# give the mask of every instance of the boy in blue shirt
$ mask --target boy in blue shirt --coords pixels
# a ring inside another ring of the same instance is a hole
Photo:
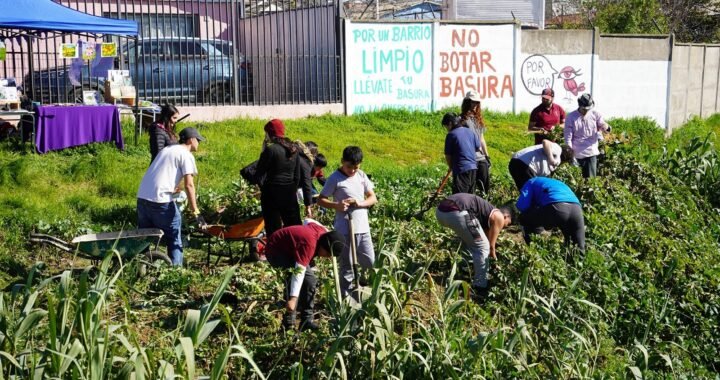
[[[353,260],[350,247],[351,244],[349,222],[346,217],[348,212],[352,212],[353,222],[353,232],[355,236],[356,252],[360,266],[366,269],[372,268],[375,258],[368,218],[368,208],[377,203],[377,198],[374,192],[374,186],[366,174],[360,168],[363,158],[362,150],[356,146],[349,146],[344,149],[340,167],[328,177],[323,188],[320,193],[318,204],[322,207],[336,210],[334,228],[344,235],[347,243],[340,257],[340,282],[342,297],[347,296],[354,279],[353,268]]]
[[[581,251],[585,251],[585,231],[583,213],[579,200],[568,186],[559,180],[545,177],[535,177],[528,180],[522,188],[516,205],[521,214],[518,220],[523,227],[525,242],[530,243],[530,234],[539,233],[543,228],[548,230],[557,227],[561,229],[567,245],[571,242],[577,245]]]
[[[446,162],[453,173],[452,193],[474,193],[476,182],[477,167],[475,153],[480,147],[480,141],[476,134],[472,132],[469,128],[464,128],[459,125],[459,119],[454,113],[446,113],[441,122],[448,132],[446,136],[444,150]]]

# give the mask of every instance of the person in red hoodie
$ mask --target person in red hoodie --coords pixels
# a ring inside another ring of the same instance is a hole
[[[345,239],[343,235],[336,231],[329,231],[319,223],[311,221],[304,225],[286,227],[277,231],[269,237],[265,252],[268,263],[275,268],[289,269],[285,284],[284,297],[286,301],[286,312],[283,318],[283,328],[288,329],[294,329],[296,316],[298,310],[301,318],[300,330],[315,330],[319,327],[314,321],[314,299],[317,287],[317,279],[314,272],[314,257],[318,256],[323,257],[337,256],[344,249]]]

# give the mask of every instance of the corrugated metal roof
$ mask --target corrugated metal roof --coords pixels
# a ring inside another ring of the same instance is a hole
[[[540,28],[544,28],[544,20],[545,4],[544,0],[453,0],[449,2],[451,10],[448,15],[450,19],[463,20],[498,21],[503,20],[512,20],[513,16],[520,21],[524,25],[536,26]]]

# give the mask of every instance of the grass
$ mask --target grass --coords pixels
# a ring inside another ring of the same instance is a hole
[[[693,120],[667,140],[654,124],[643,119],[613,120],[614,139],[628,141],[609,148],[603,177],[583,182],[576,168],[562,167],[557,176],[567,182],[583,202],[587,227],[588,249],[585,255],[563,249],[556,233],[525,246],[515,229],[500,235],[497,261],[493,263],[491,297],[482,305],[469,298],[470,264],[457,254],[459,246],[452,233],[439,227],[429,211],[423,220],[406,220],[419,209],[427,193],[435,189],[445,171],[442,154],[445,131],[439,124],[442,113],[386,111],[347,117],[328,115],[286,121],[288,137],[316,141],[333,167],[345,145],[360,145],[367,156],[362,168],[372,175],[381,202],[371,211],[371,226],[379,262],[370,277],[369,298],[361,309],[352,309],[335,298],[328,263],[318,262],[322,286],[318,300],[322,329],[318,334],[279,333],[282,286],[278,273],[262,263],[244,264],[227,271],[228,261],[205,267],[203,250],[188,249],[185,270],[167,270],[142,278],[134,277],[131,265],[117,275],[95,278],[72,275],[90,263],[50,250],[27,246],[26,233],[35,229],[68,238],[87,232],[135,227],[135,193],[149,161],[146,136],[120,153],[111,145],[94,145],[43,155],[18,153],[9,143],[0,144],[0,183],[5,191],[0,196],[0,286],[6,290],[0,306],[0,336],[18,336],[11,341],[0,339],[0,351],[14,356],[31,347],[38,362],[54,357],[42,348],[55,343],[47,337],[50,326],[67,325],[63,342],[79,338],[88,356],[65,368],[62,356],[55,356],[47,376],[70,377],[68,367],[89,375],[91,362],[100,373],[144,374],[153,379],[171,368],[180,376],[255,378],[501,378],[715,378],[719,370],[720,260],[720,213],[709,204],[711,199],[661,165],[663,148],[682,148],[694,137],[714,133],[711,140],[718,143],[720,117]],[[239,169],[259,157],[264,120],[243,119],[201,126],[206,139],[198,154],[200,202],[206,209],[219,200],[243,198],[247,189],[237,184]],[[506,169],[511,153],[531,143],[533,137],[524,133],[527,115],[487,114],[487,139],[493,164],[491,201],[498,205],[517,196]],[[69,327],[74,312],[92,328],[93,339],[82,338],[83,332]],[[92,298],[96,314],[84,314],[75,308]],[[44,314],[55,304],[67,305],[65,314]],[[33,330],[16,330],[32,314]],[[88,288],[102,290],[103,299],[88,296]],[[686,161],[674,165],[688,173]],[[15,370],[3,365],[2,375]],[[320,219],[330,224],[331,213]],[[127,123],[124,136],[132,136]]]

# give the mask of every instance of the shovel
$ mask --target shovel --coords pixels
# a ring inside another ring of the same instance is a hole
[[[443,178],[439,186],[435,192],[431,196],[421,210],[417,213],[412,216],[414,218],[421,221],[424,215],[432,206],[434,202],[445,187],[452,172],[449,168],[447,172]]]

